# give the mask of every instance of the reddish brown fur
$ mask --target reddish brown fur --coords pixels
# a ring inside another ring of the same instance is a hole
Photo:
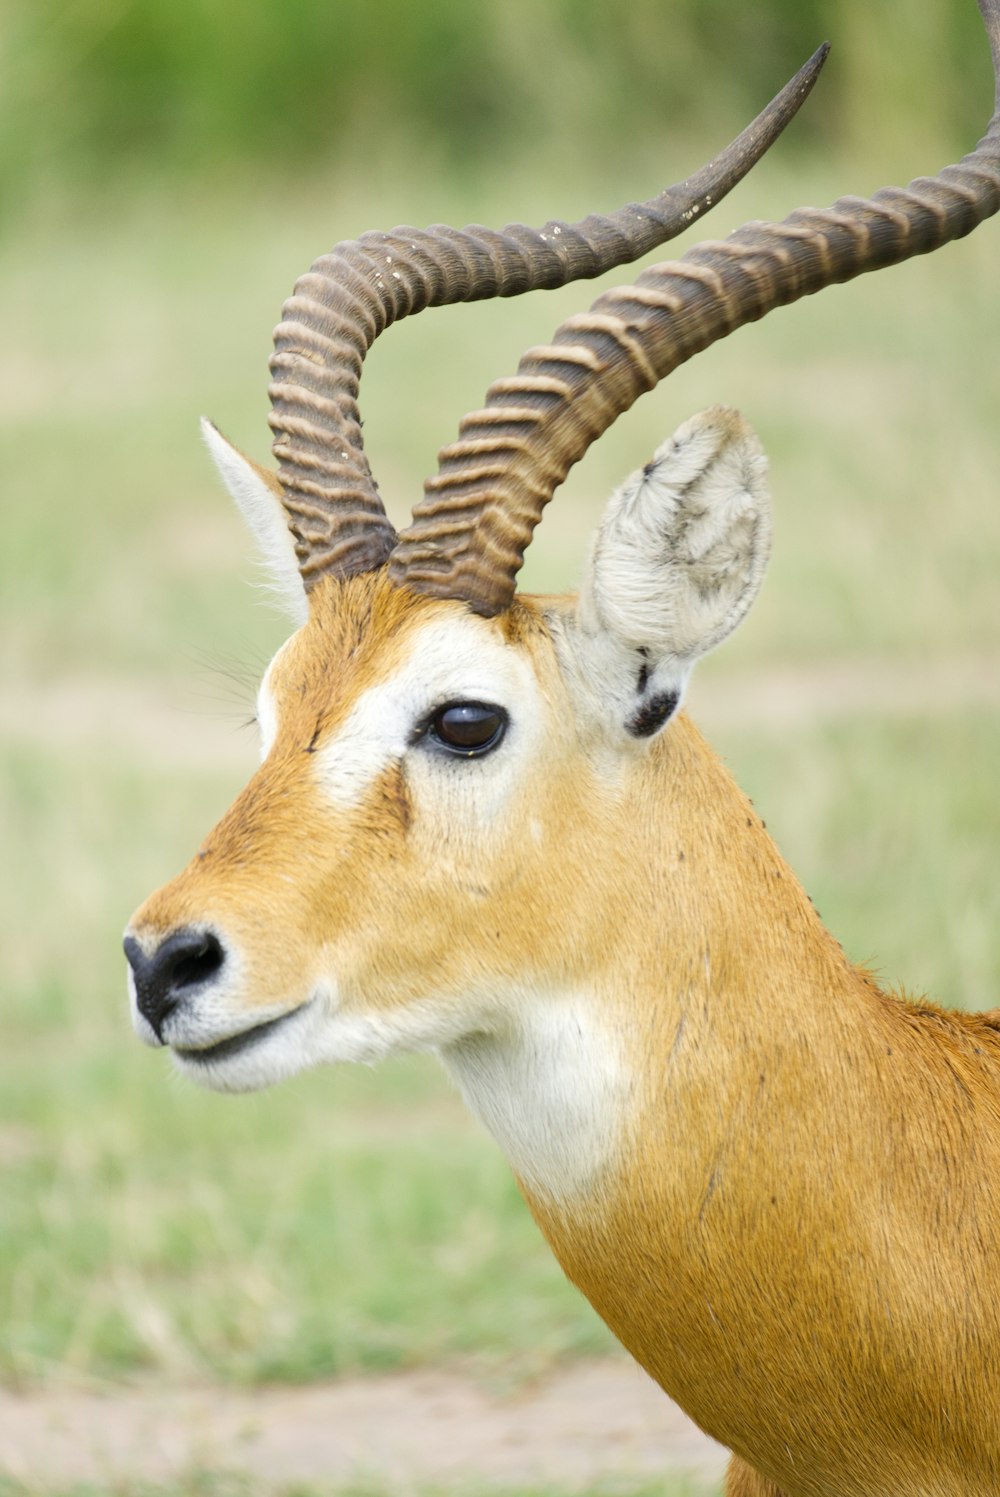
[[[547,751],[490,850],[453,846],[439,859],[401,769],[386,771],[356,811],[334,811],[317,792],[306,752],[329,737],[362,691],[396,667],[420,624],[463,606],[413,597],[373,575],[315,589],[310,624],[282,653],[272,673],[282,726],[270,756],[183,874],[149,900],[135,920],[139,933],[163,936],[188,921],[213,922],[246,953],[245,998],[251,1006],[310,991],[318,951],[332,952],[348,1002],[384,1010],[491,976],[589,993],[632,1068],[634,1105],[622,1151],[589,1196],[556,1200],[526,1188],[530,1206],[561,1263],[629,1350],[702,1426],[736,1451],[729,1497],[926,1497],[1000,1493],[1000,1036],[997,1015],[958,1015],[888,996],[842,955],[749,805],[684,715],[609,780],[596,753],[596,729],[580,725],[549,634],[550,603],[526,601],[484,627],[530,657],[547,709]]]

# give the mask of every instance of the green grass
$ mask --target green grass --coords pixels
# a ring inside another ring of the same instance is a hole
[[[167,1485],[129,1482],[122,1484],[74,1484],[70,1486],[46,1487],[11,1481],[0,1475],[0,1497],[716,1497],[717,1489],[678,1478],[648,1482],[601,1483],[595,1486],[565,1488],[534,1485],[499,1486],[484,1480],[441,1487],[422,1484],[404,1487],[353,1482],[348,1485],[318,1486],[311,1483],[266,1488],[247,1477],[208,1473]]]
[[[320,182],[302,185],[300,209],[275,214],[267,196],[149,199],[106,223],[62,224],[31,222],[0,247],[3,528],[0,556],[0,674],[7,703],[0,788],[3,863],[0,1166],[0,1376],[14,1383],[138,1373],[288,1380],[465,1358],[486,1371],[538,1371],[557,1358],[609,1349],[610,1339],[549,1258],[493,1145],[470,1122],[431,1062],[315,1074],[261,1097],[217,1098],[176,1083],[163,1057],[138,1048],[126,1024],[119,933],[133,905],[186,859],[251,767],[254,746],[233,747],[232,725],[248,708],[210,684],[202,734],[188,712],[200,655],[232,657],[253,676],[284,630],[248,589],[249,548],[196,440],[196,416],[204,409],[257,456],[266,452],[265,373],[270,329],[295,276],[327,242],[375,222],[547,217],[646,190],[649,182],[541,190],[528,180],[470,188],[360,185],[349,201],[330,202]],[[526,569],[529,587],[572,586],[603,495],[690,411],[719,399],[743,405],[770,448],[778,518],[773,572],[751,620],[707,670],[719,689],[793,665],[807,678],[833,660],[895,676],[972,659],[995,672],[1000,654],[996,412],[1000,407],[995,226],[964,245],[780,314],[696,361],[622,420],[573,475],[543,523]],[[717,740],[850,955],[948,1003],[991,1006],[1000,991],[996,865],[1000,718],[989,707],[885,713],[873,708],[726,727]],[[448,310],[394,330],[371,358],[362,390],[372,462],[399,520],[465,408],[597,287],[514,303]],[[722,213],[720,226],[871,182],[803,182],[772,172]]]

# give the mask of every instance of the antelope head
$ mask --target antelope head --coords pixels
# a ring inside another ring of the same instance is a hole
[[[181,877],[153,896],[135,918],[128,941],[137,1029],[149,1043],[168,1043],[186,1073],[224,1090],[260,1086],[322,1060],[374,1060],[399,1049],[436,1047],[503,1027],[535,990],[556,983],[573,992],[594,979],[594,947],[609,961],[628,929],[627,917],[603,882],[626,850],[616,845],[623,802],[642,797],[644,768],[654,740],[677,709],[692,660],[736,623],[753,596],[763,567],[769,530],[762,455],[740,417],[721,409],[690,421],[616,497],[601,530],[581,601],[519,598],[490,614],[394,580],[390,568],[318,579],[309,594],[308,617],[272,660],[257,699],[264,763]],[[242,462],[213,432],[208,439],[230,467]]]
[[[998,118],[976,151],[935,178],[738,231],[643,272],[632,286],[606,293],[489,390],[485,408],[467,417],[401,535],[393,533],[364,457],[356,398],[364,353],[387,324],[422,307],[559,285],[631,260],[678,232],[732,187],[796,111],[823,62],[820,53],[711,166],[650,202],[575,225],[373,233],[333,249],[299,281],[275,335],[271,392],[277,474],[258,468],[207,425],[210,452],[258,539],[299,626],[268,667],[258,698],[263,764],[184,871],[138,909],[125,939],[135,1028],[146,1043],[169,1046],[183,1073],[222,1091],[260,1087],[322,1061],[371,1060],[405,1048],[442,1050],[470,1086],[510,1036],[549,1025],[565,1056],[586,1045],[589,1081],[580,1095],[565,1087],[558,1105],[580,1124],[573,1146],[585,1158],[594,1094],[622,1085],[614,1049],[590,1043],[603,1023],[593,993],[627,994],[662,976],[664,953],[687,970],[706,921],[730,918],[729,891],[716,891],[710,917],[675,872],[679,856],[718,843],[717,768],[679,709],[692,664],[739,623],[761,585],[770,534],[765,457],[740,415],[718,408],[691,419],[610,500],[577,598],[530,598],[515,593],[515,577],[542,509],[582,453],[638,396],[699,350],[778,305],[963,236],[1000,203]],[[997,4],[986,0],[996,52]],[[492,1086],[480,1110],[500,1108]]]

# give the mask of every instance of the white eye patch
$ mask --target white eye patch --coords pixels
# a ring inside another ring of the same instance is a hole
[[[512,720],[523,726],[517,737],[530,739],[542,719],[538,685],[529,663],[516,648],[503,644],[487,621],[468,616],[434,620],[414,635],[406,661],[388,677],[360,695],[343,723],[314,755],[314,768],[324,792],[337,808],[348,810],[360,804],[378,777],[413,747],[413,733],[432,711],[448,702],[483,702],[504,707]],[[473,774],[485,767],[485,762],[461,767]],[[503,745],[490,761],[503,755]]]

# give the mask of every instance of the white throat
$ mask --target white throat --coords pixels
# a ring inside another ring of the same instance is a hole
[[[614,1036],[595,1019],[593,1002],[580,995],[536,996],[519,1009],[510,1027],[503,1032],[476,1035],[440,1048],[441,1058],[458,1085],[469,1108],[495,1137],[517,1175],[534,1191],[557,1202],[591,1192],[617,1152],[625,1115],[626,1069]]]

